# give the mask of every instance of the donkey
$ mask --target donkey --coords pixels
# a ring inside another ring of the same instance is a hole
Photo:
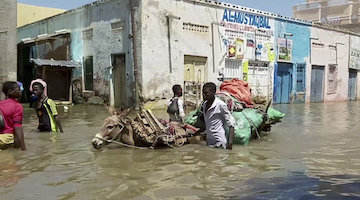
[[[131,125],[131,121],[132,120],[127,117],[126,117],[130,110],[130,109],[125,110],[120,112],[118,112],[115,108],[108,106],[107,109],[110,115],[110,116],[105,119],[102,127],[100,131],[95,136],[92,140],[92,144],[95,149],[99,149],[103,147],[103,145],[104,145],[108,144],[107,140],[113,140],[117,139],[126,144],[134,146],[136,144],[133,137],[133,130]]]

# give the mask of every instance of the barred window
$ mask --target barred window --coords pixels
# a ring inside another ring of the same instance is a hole
[[[240,60],[235,60],[225,59],[225,66],[223,74],[224,75],[224,79],[228,80],[229,79],[235,78],[242,79],[242,61]]]
[[[183,30],[198,32],[207,33],[209,31],[209,27],[208,26],[200,25],[189,23],[183,23]]]
[[[328,80],[328,94],[331,94],[336,93],[337,89],[337,65],[329,65]]]
[[[111,30],[123,30],[124,28],[124,21],[118,21],[111,23]]]
[[[84,39],[88,40],[93,38],[93,29],[91,28],[89,29],[83,30],[82,33],[83,39]]]
[[[297,77],[296,80],[296,91],[299,92],[304,92],[305,90],[305,64],[298,64],[296,68],[297,75],[295,76]]]

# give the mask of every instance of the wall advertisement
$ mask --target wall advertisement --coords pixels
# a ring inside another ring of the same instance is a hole
[[[222,26],[219,27],[220,38],[222,42],[222,49],[223,57],[229,59],[240,59],[255,60],[271,62],[275,60],[274,43],[274,29],[275,23],[274,19],[264,16],[256,15],[228,9],[224,9],[223,16],[221,23]]]
[[[293,43],[291,39],[283,38],[278,38],[278,61],[283,62],[292,62],[292,49]]]
[[[353,69],[360,70],[360,38],[358,37],[350,36],[350,55],[349,64],[349,68]]]

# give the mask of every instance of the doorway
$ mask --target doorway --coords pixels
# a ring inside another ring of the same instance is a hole
[[[93,56],[88,56],[83,58],[84,68],[84,73],[85,81],[84,79],[85,85],[85,90],[88,90],[93,91]]]
[[[276,76],[275,93],[275,101],[273,102],[280,104],[290,103],[290,98],[292,89],[293,75],[293,64],[289,63],[280,63],[279,62]]]
[[[184,101],[185,103],[190,102],[194,104],[196,108],[202,100],[202,86],[206,80],[206,63],[207,59],[206,57],[194,56],[185,55],[184,60]]]
[[[323,102],[323,94],[324,70],[324,66],[312,66],[311,77],[311,89],[310,98],[310,102]]]
[[[126,83],[126,71],[125,58],[125,54],[112,54],[111,57],[113,69],[112,73],[113,73],[114,96],[114,100],[115,106],[121,108],[119,109],[124,109],[126,106],[127,93],[126,90],[127,90]]]
[[[357,75],[357,70],[351,69],[349,69],[349,86],[348,91],[349,97],[348,97],[350,101],[355,101],[356,99],[356,91],[357,87],[356,89]]]

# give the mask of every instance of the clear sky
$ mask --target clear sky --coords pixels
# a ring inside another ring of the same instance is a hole
[[[260,10],[267,11],[275,13],[279,13],[282,15],[292,17],[292,6],[305,2],[305,0],[218,0],[221,1],[239,5],[253,8]],[[96,1],[94,0],[18,0],[19,3],[31,4],[33,5],[49,7],[65,9],[71,9],[76,8],[88,3]]]

